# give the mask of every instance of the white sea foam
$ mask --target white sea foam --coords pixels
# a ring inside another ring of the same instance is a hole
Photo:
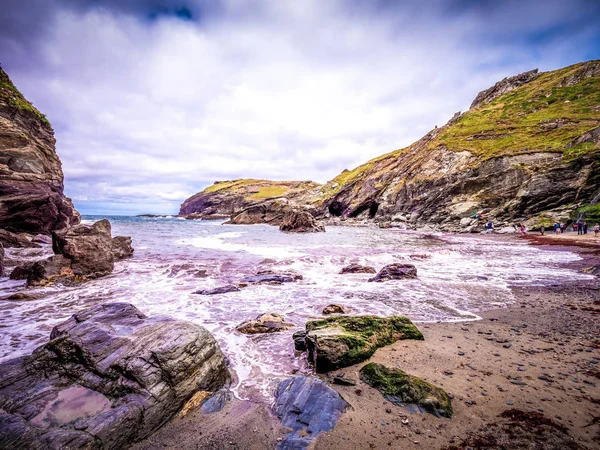
[[[27,352],[46,341],[52,327],[76,311],[102,302],[129,301],[147,314],[164,314],[202,324],[214,335],[231,364],[235,376],[234,393],[241,398],[269,397],[276,383],[296,370],[302,373],[310,370],[303,356],[295,355],[291,335],[308,320],[320,317],[323,307],[333,302],[350,306],[352,314],[405,315],[419,322],[475,320],[479,311],[507,305],[514,301],[510,286],[522,284],[542,284],[591,277],[559,267],[559,263],[577,260],[580,256],[567,252],[551,252],[516,243],[492,242],[457,236],[443,236],[439,239],[430,239],[414,233],[398,233],[387,230],[336,228],[312,235],[289,235],[267,226],[222,226],[214,223],[191,221],[130,222],[122,220],[113,222],[113,234],[132,235],[136,251],[132,259],[117,263],[113,275],[74,287],[50,287],[28,290],[32,294],[41,294],[44,298],[20,302],[0,300],[0,315],[4,328],[0,328],[0,361]],[[302,281],[279,286],[251,285],[239,292],[210,296],[192,295],[193,291],[238,281],[266,267],[275,270],[296,270],[305,277]],[[341,268],[351,263],[370,265],[378,269],[393,262],[407,262],[417,266],[419,279],[384,283],[368,283],[369,274],[338,275]],[[240,335],[235,329],[238,324],[264,312],[278,312],[298,327],[287,332],[253,336]],[[0,291],[5,296],[17,290],[24,282],[0,281]],[[207,278],[197,278],[200,271],[206,271]]]

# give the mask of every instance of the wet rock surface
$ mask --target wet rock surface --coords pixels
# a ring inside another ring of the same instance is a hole
[[[47,284],[61,278],[73,278],[73,273],[70,264],[71,264],[70,260],[61,255],[54,255],[43,260],[35,262],[27,274],[27,284],[30,285]]]
[[[225,285],[216,288],[210,289],[198,290],[194,292],[193,293],[193,294],[202,295],[212,295],[223,294],[233,292],[239,292],[240,288],[236,285]]]
[[[304,210],[295,209],[287,212],[284,217],[280,226],[280,231],[300,233],[322,232],[326,231],[323,225],[318,224],[316,220],[309,212]]]
[[[308,359],[314,366],[316,371],[321,373],[359,363],[366,360],[375,352],[377,348],[389,345],[398,340],[405,339],[413,339],[422,340],[423,336],[414,324],[406,317],[396,316],[385,318],[374,316],[361,316],[353,317],[335,316],[326,319],[306,322],[306,329],[305,344],[308,351]]]
[[[277,446],[277,450],[299,450],[307,448],[320,433],[332,430],[340,417],[346,410],[348,404],[338,393],[318,378],[300,376],[285,380],[278,386],[275,396],[274,412],[281,420],[282,425],[292,429]]]
[[[5,266],[4,262],[5,254],[4,246],[0,242],[0,275],[1,277],[5,276]]]
[[[393,280],[412,279],[417,278],[417,270],[415,266],[410,264],[401,264],[397,263],[388,265],[382,268],[378,274],[374,277],[367,280],[370,282],[381,282]]]
[[[344,267],[340,272],[340,274],[362,273],[376,274],[376,269],[370,266],[364,266],[357,264],[351,264],[351,265]]]
[[[124,448],[152,433],[176,413],[199,390],[215,392],[229,382],[229,375],[219,346],[207,330],[198,325],[165,317],[147,317],[130,304],[113,303],[101,305],[78,314],[53,329],[50,342],[36,349],[30,356],[14,359],[0,364],[0,448],[23,449],[95,448],[117,449]]]
[[[133,256],[134,250],[132,246],[132,241],[131,237],[127,236],[117,236],[112,239],[112,251],[115,261],[122,260]]]
[[[285,322],[284,318],[280,315],[275,313],[266,313],[258,316],[256,319],[245,322],[236,327],[237,331],[246,334],[251,334],[268,333],[285,331],[294,326],[293,324]]]
[[[413,404],[438,417],[445,417],[450,418],[453,412],[451,400],[447,393],[442,389],[431,384],[417,377],[410,375],[399,369],[390,369],[383,365],[375,363],[369,363],[361,368],[360,373],[360,379],[380,391],[388,401],[400,406],[407,404]]]

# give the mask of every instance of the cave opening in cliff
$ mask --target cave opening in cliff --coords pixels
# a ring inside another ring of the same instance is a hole
[[[339,217],[343,215],[344,207],[342,203],[338,201],[334,201],[329,205],[328,209],[330,214],[333,216]]]
[[[368,210],[368,215],[370,219],[374,218],[377,212],[380,204],[373,200],[370,200],[363,203],[353,211],[349,215],[349,217],[355,218],[363,213]]]

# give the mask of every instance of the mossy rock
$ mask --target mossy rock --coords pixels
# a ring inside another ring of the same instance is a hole
[[[367,360],[379,348],[393,343],[398,340],[408,339],[423,340],[423,336],[416,326],[407,317],[395,316],[384,318],[376,316],[367,316],[347,317],[335,316],[325,319],[307,322],[306,327],[306,343],[309,361],[313,363],[317,372],[321,373],[356,364]]]
[[[410,375],[399,369],[390,369],[380,364],[374,363],[369,363],[360,370],[360,379],[380,391],[387,400],[395,404],[400,406],[404,404],[414,404],[437,417],[445,417],[450,418],[453,413],[451,400],[448,394],[444,390],[425,381],[417,377]]]

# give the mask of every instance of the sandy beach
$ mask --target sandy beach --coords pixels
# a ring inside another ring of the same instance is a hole
[[[498,448],[491,444],[508,439],[509,448],[541,448],[548,449],[571,448],[592,449],[600,447],[600,284],[597,278],[588,282],[540,287],[522,287],[513,289],[516,302],[508,308],[483,312],[481,320],[469,322],[420,324],[425,341],[401,341],[377,351],[371,361],[398,368],[442,387],[453,396],[454,415],[451,419],[437,418],[429,414],[415,413],[387,402],[379,392],[359,380],[358,372],[362,364],[338,371],[357,382],[356,386],[333,386],[350,405],[333,430],[317,437],[312,446],[316,450],[391,448],[413,449]],[[207,415],[198,410],[173,420],[150,438],[136,445],[134,449],[176,448],[183,449],[272,449],[286,433],[267,406],[233,399],[221,412]],[[545,237],[530,235],[524,238],[549,251],[561,251],[565,245],[581,254],[583,259],[569,265],[577,271],[600,263],[600,248],[589,236],[580,241],[567,235]],[[500,414],[510,415],[511,409],[533,415],[534,420],[500,418]],[[515,427],[521,428],[521,434],[515,432]]]

